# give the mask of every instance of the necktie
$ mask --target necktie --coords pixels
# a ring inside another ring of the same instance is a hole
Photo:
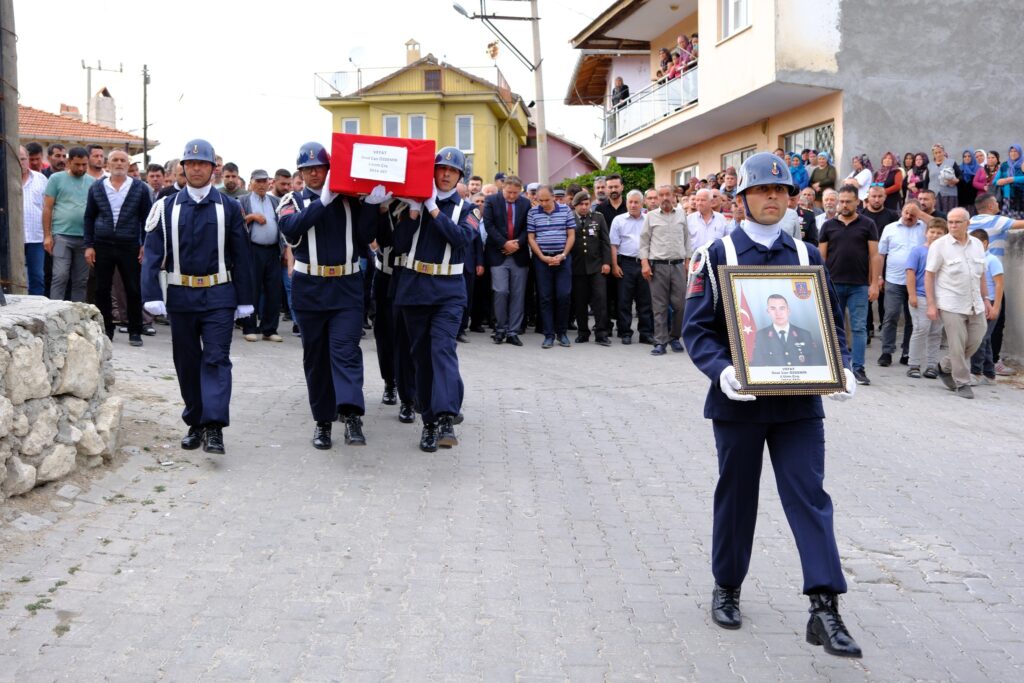
[[[510,240],[514,239],[514,229],[513,212],[513,208],[511,203],[506,203],[507,213],[507,227],[508,239]]]
[[[786,332],[784,331],[780,331],[779,334],[782,344],[785,345],[786,341]]]

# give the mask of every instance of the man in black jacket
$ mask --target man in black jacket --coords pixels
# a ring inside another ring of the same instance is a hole
[[[151,207],[150,189],[142,182],[128,177],[129,156],[122,150],[113,150],[107,155],[108,177],[93,183],[89,189],[84,217],[84,233],[85,261],[96,270],[96,304],[102,315],[107,336],[113,341],[115,326],[112,314],[112,283],[115,267],[120,275],[126,292],[129,342],[133,346],[142,346],[142,305],[140,287],[140,265],[142,257],[143,228]]]
[[[572,288],[575,298],[575,313],[578,329],[577,343],[589,342],[588,308],[592,308],[595,315],[594,329],[597,344],[610,347],[610,327],[606,304],[606,278],[611,269],[611,247],[609,239],[608,227],[602,214],[590,210],[591,198],[587,192],[582,191],[575,194],[572,200],[577,219],[576,238],[571,252],[572,264]]]
[[[530,201],[521,195],[523,182],[516,176],[507,176],[504,180],[502,191],[487,198],[484,205],[484,224],[487,235],[483,258],[491,271],[492,287],[494,298],[495,333],[493,339],[496,344],[507,342],[516,346],[523,346],[517,334],[523,322],[526,283],[530,264],[530,254],[527,245],[527,215],[531,207]]]

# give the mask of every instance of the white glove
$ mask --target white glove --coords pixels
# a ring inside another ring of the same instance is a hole
[[[144,305],[144,309],[152,315],[157,316],[159,315],[166,316],[167,312],[166,310],[165,301],[160,300],[145,302]]]
[[[419,212],[422,208],[422,202],[415,200],[407,198],[403,198],[399,197],[398,199],[408,205],[410,211],[414,211]]]
[[[722,371],[719,380],[719,384],[722,391],[729,399],[736,401],[753,401],[757,398],[752,395],[739,394],[738,391],[741,387],[736,375],[735,367],[730,365]]]
[[[423,205],[426,210],[431,213],[437,209],[436,198],[437,200],[437,189],[436,184],[433,188],[433,193],[428,199],[424,200]]]
[[[828,398],[837,401],[846,401],[853,398],[855,394],[857,385],[856,379],[851,370],[844,368],[844,371],[846,387],[845,391],[828,394]]]
[[[330,171],[327,172],[325,179],[325,183],[321,190],[320,200],[322,205],[325,206],[329,205],[336,195],[329,189],[330,175]]]
[[[234,316],[236,320],[249,317],[254,313],[254,305],[240,305],[236,307],[235,316]]]
[[[365,204],[377,205],[382,204],[390,200],[392,196],[392,193],[387,191],[383,185],[376,185],[373,189],[364,199]]]

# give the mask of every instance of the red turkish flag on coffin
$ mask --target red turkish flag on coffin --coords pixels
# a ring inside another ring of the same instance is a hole
[[[382,185],[396,196],[420,200],[428,198],[433,194],[433,171],[436,141],[338,133],[332,135],[330,191],[352,195],[369,193],[376,185]]]

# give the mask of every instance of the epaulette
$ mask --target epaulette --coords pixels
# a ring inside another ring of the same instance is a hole
[[[152,205],[151,210],[146,220],[145,227],[145,231],[150,232],[157,228],[156,227],[162,223],[164,208],[165,197],[158,198]]]

